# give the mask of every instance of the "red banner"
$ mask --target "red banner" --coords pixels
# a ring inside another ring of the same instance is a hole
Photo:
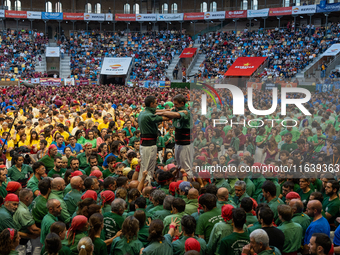
[[[63,19],[66,20],[84,20],[84,13],[63,13]]]
[[[6,10],[5,13],[5,17],[8,18],[18,18],[20,19],[27,18],[27,12],[25,11],[14,11]]]
[[[287,15],[291,15],[292,13],[292,7],[282,7],[280,8],[270,8],[269,11],[269,16],[274,16]]]
[[[246,18],[247,16],[247,10],[237,10],[235,11],[226,11],[225,19],[226,17],[226,19],[231,18]]]
[[[197,48],[185,48],[179,57],[180,58],[189,58],[193,57],[196,52]]]
[[[136,19],[136,15],[134,14],[115,14],[115,20],[118,21],[135,21]]]
[[[266,57],[239,57],[228,70],[225,74],[225,76],[251,76],[266,59]]]
[[[204,20],[204,12],[196,12],[194,13],[184,13],[184,18],[182,19],[187,20]]]
[[[250,87],[257,90],[261,90],[262,88],[262,83],[252,82],[247,82],[247,87],[249,88]]]
[[[75,81],[76,85],[89,85],[89,80],[77,80]]]

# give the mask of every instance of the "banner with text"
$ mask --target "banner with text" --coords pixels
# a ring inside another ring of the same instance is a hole
[[[270,8],[269,11],[269,16],[276,16],[291,15],[292,13],[292,7],[283,7],[279,8]]]
[[[267,9],[253,10],[247,10],[247,17],[250,18],[263,17],[267,17],[269,12],[269,8],[265,8]]]
[[[157,21],[182,21],[183,19],[183,13],[179,13],[181,14],[157,14]]]
[[[101,74],[104,75],[126,75],[130,65],[132,58],[131,57],[121,58],[113,58],[105,57],[102,65]]]
[[[156,21],[157,19],[157,14],[137,14],[136,17],[136,21]]]
[[[305,5],[301,6],[293,6],[292,9],[292,14],[308,14],[315,13],[316,11],[316,5]]]
[[[194,13],[184,13],[184,18],[182,19],[187,20],[204,20],[204,12],[196,12]]]
[[[317,5],[316,10],[317,13],[328,12],[336,12],[340,11],[340,2],[338,2],[336,3],[327,4],[323,5],[321,4]]]
[[[54,12],[42,12],[42,19],[47,20],[63,20],[63,13],[58,12],[52,13]]]
[[[266,57],[238,57],[233,64],[228,70],[225,74],[225,76],[251,76],[259,67],[266,59]]]
[[[245,10],[237,10],[235,11],[226,11],[225,16],[226,19],[233,18],[246,18],[247,16],[247,11]]]
[[[27,11],[27,18],[30,19],[41,19],[42,15],[42,14],[41,12],[31,11]]]
[[[89,21],[105,21],[105,14],[101,14],[89,13],[84,13],[84,20]]]
[[[218,12],[205,12],[204,17],[205,20],[220,19],[225,19],[225,11],[220,11]]]
[[[61,78],[40,78],[40,85],[45,86],[61,86]]]
[[[59,47],[46,47],[46,57],[59,57],[60,55],[60,51]]]
[[[135,21],[136,19],[136,15],[134,14],[115,14],[115,20],[118,21]]]
[[[16,11],[6,10],[5,13],[5,17],[7,18],[11,18],[26,19],[27,17],[27,12],[25,11]]]
[[[63,13],[63,19],[66,20],[84,20],[84,14],[82,13]]]

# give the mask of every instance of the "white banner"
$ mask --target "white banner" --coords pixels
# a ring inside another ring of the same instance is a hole
[[[293,6],[292,8],[292,12],[293,16],[295,14],[308,14],[315,13],[316,11],[316,5],[305,5],[301,6]]]
[[[113,21],[113,14],[112,13],[108,13],[106,14],[105,15],[105,20],[108,21]]]
[[[205,12],[204,14],[204,18],[205,20],[218,19],[225,19],[225,11],[221,11],[217,12]]]
[[[0,10],[0,18],[4,18],[5,16],[5,10]]]
[[[333,56],[337,55],[340,51],[340,44],[332,44],[334,45],[330,45],[332,46],[328,48],[322,55],[323,56]]]
[[[29,11],[27,11],[27,19],[41,19],[41,12]]]
[[[105,14],[98,14],[88,13],[84,13],[84,20],[93,21],[105,21]]]
[[[269,8],[265,8],[267,9],[255,10],[247,10],[247,17],[250,18],[263,17],[267,17],[269,12]]]
[[[31,78],[31,81],[29,81],[33,84],[39,84],[40,82],[40,78]]]
[[[136,21],[156,21],[157,19],[157,14],[136,14]]]
[[[183,13],[179,13],[181,14],[157,14],[157,21],[179,21],[183,20]]]
[[[104,75],[126,75],[130,65],[132,58],[131,57],[121,58],[113,58],[105,57],[102,65],[101,74]]]
[[[64,85],[68,86],[72,86],[70,85],[74,86],[75,84],[74,78],[64,78]]]
[[[60,55],[60,51],[59,47],[46,47],[46,57],[59,57]]]

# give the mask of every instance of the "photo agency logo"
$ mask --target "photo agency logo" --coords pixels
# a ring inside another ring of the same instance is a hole
[[[232,115],[237,116],[245,116],[245,96],[240,88],[231,84],[219,84],[211,85],[199,82],[190,88],[202,90],[204,92],[201,96],[201,115],[207,115],[208,106],[207,103],[207,96],[209,95],[216,107],[219,102],[222,107],[223,103],[220,95],[215,89],[224,89],[229,91],[232,95]],[[295,105],[295,107],[301,111],[301,113],[307,116],[311,116],[311,113],[307,110],[303,104],[308,102],[311,98],[311,94],[309,90],[303,88],[293,87],[283,87],[281,90],[281,116],[287,116],[287,105]],[[260,119],[253,119],[248,121],[244,120],[243,122],[235,122],[231,119],[213,119],[213,126],[222,125],[240,125],[258,128],[264,126],[264,120],[271,121],[273,126],[273,121],[280,122],[283,127],[293,127],[297,126],[297,122],[293,119]],[[272,87],[272,105],[270,109],[262,110],[255,109],[254,104],[254,100],[260,100],[259,98],[253,99],[253,88],[248,86],[246,98],[248,108],[251,114],[254,114],[258,116],[266,116],[272,114],[277,110],[278,104],[278,87]],[[298,94],[303,94],[306,96],[302,98],[290,98],[286,96],[291,93]],[[292,120],[293,125],[289,126],[284,123]],[[259,121],[260,125],[253,125]]]

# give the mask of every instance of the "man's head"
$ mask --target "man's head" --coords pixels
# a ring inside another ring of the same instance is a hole
[[[193,188],[191,188],[188,192],[187,198],[190,200],[194,199],[198,199],[199,193],[197,189]]]
[[[98,161],[97,156],[93,155],[92,154],[89,158],[89,162],[91,167],[96,166],[98,165]]]
[[[190,235],[194,234],[196,227],[196,222],[194,217],[190,215],[184,215],[181,220],[181,226],[184,233],[184,234],[189,235]]]
[[[70,136],[69,137],[69,141],[72,146],[74,146],[76,142],[76,137],[72,135]]]
[[[92,144],[90,143],[85,143],[84,147],[85,149],[85,154],[88,158],[92,153]]]
[[[291,220],[293,216],[293,212],[291,207],[288,205],[287,205],[282,204],[277,207],[277,208],[279,216],[279,217],[282,222],[289,221]]]
[[[263,251],[267,249],[269,246],[269,238],[267,232],[262,229],[257,229],[250,233],[250,246],[254,251],[254,252],[258,254]]]
[[[291,201],[290,199],[289,205],[292,209],[293,214],[298,213],[302,213],[304,208],[304,206],[301,200],[297,199],[292,199]]]
[[[244,209],[246,212],[247,213],[251,212],[253,207],[253,201],[252,199],[248,197],[244,197],[241,201],[240,207]]]
[[[228,189],[227,189],[223,187],[222,187],[218,189],[217,193],[217,197],[218,201],[228,201],[229,199],[229,194]]]
[[[56,199],[49,199],[47,202],[46,206],[48,210],[48,212],[56,217],[60,216],[61,214],[62,209],[60,201]]]
[[[333,195],[338,193],[339,189],[339,183],[337,181],[333,180],[329,180],[326,185],[325,188],[325,194],[330,197],[334,196]]]
[[[204,194],[199,198],[199,203],[202,207],[205,213],[206,212],[210,211],[217,206],[216,205],[217,200],[215,195],[208,193]]]
[[[276,195],[276,187],[274,183],[272,181],[268,180],[264,182],[262,186],[262,190],[264,198],[268,201],[270,199],[274,198]]]
[[[272,223],[274,218],[274,214],[272,210],[268,207],[261,207],[258,214],[259,223],[261,223],[261,225],[270,226],[271,226]]]
[[[62,169],[63,162],[61,157],[58,156],[54,158],[54,162],[55,170],[60,171],[61,167]]]
[[[141,197],[136,198],[135,203],[135,208],[138,209],[145,209],[146,207],[146,199],[144,197],[140,196]]]
[[[144,102],[146,107],[155,108],[157,107],[157,102],[156,97],[152,96],[148,96],[146,97]]]
[[[57,191],[61,191],[65,189],[65,183],[64,179],[60,178],[62,177],[58,177],[56,178],[55,178],[52,180],[51,189]]]
[[[6,167],[2,167],[1,169],[0,167],[0,183],[1,183],[6,181],[7,169]]]
[[[87,177],[84,181],[84,185],[86,190],[99,190],[99,183],[97,177],[93,176],[91,176]]]
[[[46,171],[45,167],[43,163],[39,161],[35,162],[32,166],[32,167],[34,174],[36,174],[40,176],[43,176],[45,173],[45,169]]]
[[[59,136],[56,140],[57,144],[59,147],[63,144],[64,140],[63,136]]]
[[[185,106],[186,100],[186,99],[183,95],[179,94],[177,95],[173,98],[173,102],[176,109],[180,108],[181,107]]]
[[[117,163],[117,164],[114,171],[116,175],[121,176],[123,176],[123,171],[124,167],[125,167],[123,163]]]
[[[326,234],[322,233],[314,233],[312,236],[308,245],[309,247],[309,254],[314,255],[327,255],[329,252],[332,246],[332,243],[330,239]]]
[[[289,192],[294,191],[294,183],[290,181],[286,181],[286,183],[285,181],[282,187],[282,194],[285,198],[286,196]]]
[[[112,212],[118,214],[118,215],[122,215],[123,214],[126,207],[126,202],[121,198],[117,198],[112,202],[111,207]]]
[[[176,213],[180,213],[184,212],[186,204],[184,200],[181,198],[175,198],[172,203],[172,211]]]
[[[164,200],[166,196],[165,192],[161,190],[155,190],[152,195],[152,201],[154,205],[155,206],[159,205],[163,205]]]
[[[316,200],[312,200],[308,202],[306,210],[307,215],[313,218],[319,216],[321,213],[322,209],[322,205],[320,201]]]
[[[21,189],[19,193],[19,197],[20,201],[26,205],[27,206],[28,206],[32,203],[33,199],[33,193],[31,189],[25,188],[23,189]]]
[[[235,197],[236,195],[239,199],[246,191],[246,183],[243,181],[237,181],[235,184],[234,188],[235,192]]]
[[[19,204],[19,199],[17,195],[13,194],[9,194],[5,197],[4,204],[4,205],[7,209],[9,211],[14,214],[17,209]]]
[[[292,139],[292,134],[290,133],[286,133],[284,137],[285,143],[290,143]]]
[[[76,176],[72,177],[70,181],[71,187],[73,189],[80,191],[84,190],[85,186],[84,188],[84,183],[83,179],[79,176]]]
[[[73,158],[70,162],[70,166],[73,171],[78,171],[79,169],[79,159],[75,158]]]
[[[233,223],[235,227],[235,228],[239,229],[243,229],[243,227],[246,222],[246,213],[244,209],[242,208],[234,208],[232,212],[232,217]]]

